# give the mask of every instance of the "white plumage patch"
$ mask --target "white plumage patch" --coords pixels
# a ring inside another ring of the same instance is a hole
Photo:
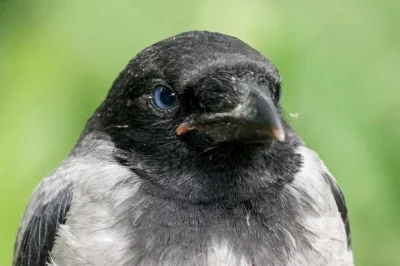
[[[233,249],[231,244],[226,241],[213,241],[210,246],[207,256],[207,265],[214,266],[229,266],[233,265],[240,266],[250,266],[251,262],[246,258],[236,253]]]
[[[309,238],[312,248],[308,251],[295,253],[290,259],[288,265],[293,266],[321,265],[338,266],[348,266],[353,265],[353,261],[352,252],[348,250],[347,243],[347,238],[344,225],[332,194],[331,189],[322,176],[322,172],[329,172],[324,164],[315,152],[303,146],[298,148],[297,152],[303,156],[303,165],[300,171],[296,175],[293,182],[287,185],[285,189],[289,189],[292,195],[296,195],[299,200],[302,196],[299,191],[305,192],[312,199],[313,207],[319,215],[315,217],[312,216],[300,217],[297,222],[302,225],[315,236]]]
[[[107,163],[103,164],[94,162],[81,162],[77,163],[74,168],[76,173],[76,177],[74,181],[73,198],[67,218],[66,224],[61,226],[55,244],[51,253],[53,263],[60,265],[122,265],[128,262],[127,250],[129,249],[129,240],[125,234],[129,225],[120,220],[120,215],[129,207],[123,202],[137,191],[137,184],[132,184],[132,180],[124,186],[118,186],[119,182],[124,182],[126,178],[133,178],[128,169],[117,164]],[[118,187],[118,189],[110,190],[114,187]]]
[[[58,190],[53,186],[57,186],[61,183],[66,184],[73,183],[72,192],[73,196],[69,211],[66,218],[66,224],[60,225],[54,245],[50,255],[51,261],[50,265],[56,266],[75,265],[125,265],[130,258],[127,254],[129,240],[125,234],[127,225],[120,220],[120,215],[128,206],[123,202],[137,191],[139,183],[128,169],[112,160],[114,147],[108,141],[93,139],[89,134],[82,142],[83,149],[75,148],[75,153],[71,156],[45,180],[47,189]]]

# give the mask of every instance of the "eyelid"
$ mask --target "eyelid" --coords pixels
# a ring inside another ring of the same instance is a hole
[[[154,90],[159,86],[164,86],[168,88],[174,92],[176,96],[177,95],[179,95],[182,93],[179,93],[171,86],[161,80],[157,80],[157,81],[152,83],[155,85],[152,86],[151,95],[152,95]]]

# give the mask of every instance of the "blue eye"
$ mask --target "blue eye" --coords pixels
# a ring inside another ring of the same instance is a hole
[[[177,97],[174,91],[167,87],[163,85],[157,85],[154,90],[153,93],[153,102],[156,107],[162,110],[167,110],[171,109],[177,105]]]

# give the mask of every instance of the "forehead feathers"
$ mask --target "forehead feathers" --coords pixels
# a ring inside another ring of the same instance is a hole
[[[265,75],[275,82],[279,82],[279,76],[275,68],[270,61],[257,51],[237,38],[217,33],[200,31],[181,33],[174,37],[156,43],[140,52],[129,64],[127,68],[127,72],[134,72],[138,75],[157,77],[168,83],[176,89],[182,88],[206,75],[220,69],[234,70],[235,72],[242,71],[246,72],[250,71]]]

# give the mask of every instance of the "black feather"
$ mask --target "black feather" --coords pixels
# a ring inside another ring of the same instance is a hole
[[[326,173],[322,173],[326,181],[330,186],[337,206],[344,224],[346,232],[347,238],[348,248],[351,248],[351,238],[349,221],[347,209],[345,199],[343,194],[341,190],[336,182],[329,174],[325,172]]]
[[[34,215],[29,222],[23,234],[22,240],[14,264],[16,266],[27,266],[31,265],[40,266],[45,265],[49,260],[49,255],[52,249],[57,232],[58,226],[65,223],[66,215],[68,212],[72,196],[71,186],[66,186],[64,189],[60,190],[56,196],[45,204],[40,205],[36,210]]]

